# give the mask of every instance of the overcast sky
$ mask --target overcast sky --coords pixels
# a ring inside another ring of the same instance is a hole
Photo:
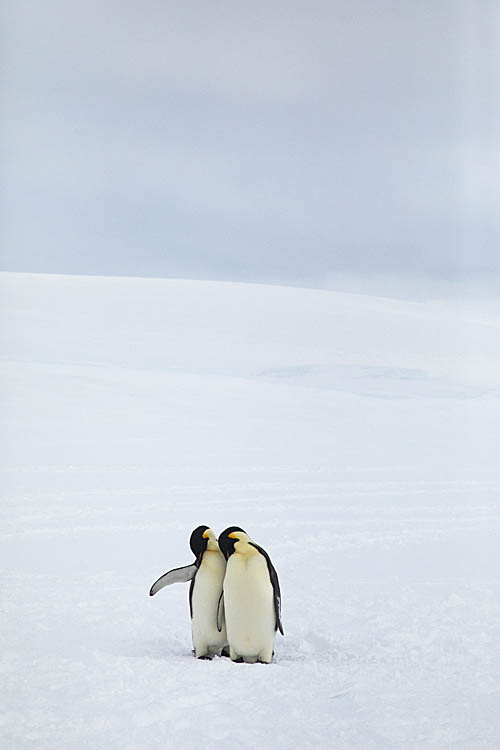
[[[422,276],[432,279],[477,278],[500,273],[500,195],[500,5],[497,0],[405,0],[277,1],[63,0],[6,0],[3,5],[4,122],[2,134],[2,268],[7,270],[173,276],[322,284],[336,274]]]

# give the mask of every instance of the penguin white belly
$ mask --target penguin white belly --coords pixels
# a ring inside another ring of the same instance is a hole
[[[227,634],[232,659],[242,658],[249,662],[262,661],[271,662],[274,647],[276,618],[274,606],[273,588],[270,579],[266,559],[260,554],[233,554],[228,560],[224,585],[224,599]]]
[[[222,589],[226,565],[223,556],[218,552],[207,550],[203,556],[202,562],[196,574],[193,587],[191,603],[192,607],[192,637],[196,657],[210,656],[219,653],[228,644],[224,619],[221,632],[217,629],[217,608]]]

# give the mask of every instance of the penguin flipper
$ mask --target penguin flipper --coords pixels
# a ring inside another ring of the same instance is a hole
[[[221,633],[224,619],[224,605],[223,592],[221,592],[218,603],[217,612],[217,616],[216,620],[217,624],[217,630]]]
[[[279,630],[283,636],[284,632],[281,619],[281,595],[279,582],[277,573],[267,552],[260,546],[253,542],[248,542],[253,546],[265,557],[267,564],[271,585],[272,583],[274,598],[274,606],[276,619],[275,624],[275,630]]]
[[[149,593],[151,597],[166,586],[176,583],[185,583],[191,580],[195,575],[198,569],[197,564],[193,564],[178,568],[169,571],[160,577],[152,586]]]

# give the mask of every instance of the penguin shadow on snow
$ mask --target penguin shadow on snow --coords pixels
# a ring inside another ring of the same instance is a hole
[[[170,570],[155,581],[149,592],[151,597],[165,587],[178,582],[190,582],[189,601],[192,631],[193,653],[199,659],[211,659],[216,656],[228,656],[235,662],[271,664],[274,654],[274,642],[277,630],[284,634],[281,618],[281,593],[277,574],[267,552],[253,541],[244,530],[237,526],[228,527],[217,540],[213,531],[208,526],[199,526],[191,533],[190,546],[195,558],[194,563]]]

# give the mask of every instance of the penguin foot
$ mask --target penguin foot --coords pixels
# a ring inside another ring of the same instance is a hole
[[[271,663],[274,655],[274,650],[268,649],[266,649],[261,651],[258,655],[257,660],[258,663],[262,663],[269,664]]]
[[[206,654],[205,655],[197,656],[196,658],[200,660],[212,660],[212,655]]]
[[[222,649],[221,654],[222,657],[230,657],[230,653],[228,648],[226,647]]]

